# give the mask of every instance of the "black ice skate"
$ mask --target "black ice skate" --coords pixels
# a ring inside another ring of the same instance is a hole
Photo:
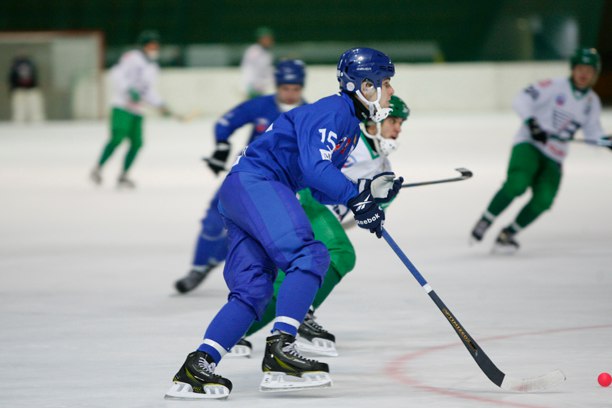
[[[200,269],[193,269],[183,278],[175,282],[175,287],[179,293],[186,293],[194,289],[201,284],[201,283],[207,276],[214,266],[215,265],[207,265]]]
[[[189,399],[193,400],[206,399],[223,399],[228,397],[232,389],[232,385],[231,381],[214,373],[216,365],[208,354],[200,351],[196,351],[189,354],[185,362],[174,377],[172,386],[165,395],[165,399]]]
[[[310,309],[305,318],[303,323],[298,328],[297,346],[299,351],[306,354],[310,354],[333,357],[339,356],[335,345],[335,336],[331,333],[324,329],[321,325],[317,323],[314,314],[314,310]]]
[[[499,234],[494,245],[493,252],[497,253],[501,253],[510,254],[514,253],[518,250],[520,246],[518,242],[514,239],[515,233],[511,228],[507,227],[502,230]]]
[[[262,364],[262,370],[264,374],[260,387],[261,391],[265,392],[302,390],[315,388],[328,387],[332,386],[332,381],[329,375],[329,369],[327,364],[305,358],[299,354],[296,348],[295,339],[291,334],[281,333],[270,336],[266,340],[266,348]]]
[[[482,216],[471,232],[471,242],[480,242],[483,238],[486,232],[493,222],[484,216]]]
[[[252,343],[242,337],[234,347],[232,347],[230,351],[225,357],[245,357],[250,358],[252,351]]]
[[[119,188],[134,189],[136,186],[134,182],[134,181],[129,178],[128,178],[126,174],[122,174],[118,179],[117,183],[117,187]]]

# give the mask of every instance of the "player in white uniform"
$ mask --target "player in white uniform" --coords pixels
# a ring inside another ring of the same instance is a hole
[[[248,47],[243,55],[241,63],[241,70],[246,91],[249,99],[264,95],[272,87],[274,67],[273,66],[273,55],[271,49],[274,43],[274,38],[272,30],[267,27],[259,27],[256,32],[257,42]]]
[[[130,142],[130,147],[125,157],[123,168],[118,180],[118,186],[133,188],[135,183],[128,177],[128,172],[136,156],[142,145],[143,109],[145,103],[159,109],[162,114],[169,115],[169,111],[156,89],[156,83],[159,72],[157,61],[159,53],[159,35],[154,31],[143,31],[138,38],[139,49],[132,50],[123,54],[119,62],[111,70],[112,91],[111,136],[104,148],[97,164],[90,174],[92,181],[96,184],[101,184],[102,180],[101,174],[103,166],[123,140],[127,138]]]
[[[480,241],[497,216],[506,209],[515,198],[525,193],[529,187],[532,191],[532,198],[523,208],[514,221],[500,232],[496,240],[496,248],[506,252],[513,252],[518,249],[519,245],[514,236],[530,224],[552,205],[560,184],[562,173],[562,165],[568,151],[568,142],[573,139],[576,132],[581,128],[586,140],[596,144],[606,137],[600,123],[601,103],[599,98],[592,88],[601,69],[600,56],[594,48],[583,48],[577,50],[571,59],[571,77],[545,80],[529,86],[515,98],[513,105],[514,109],[522,120],[522,124],[515,137],[506,180],[502,187],[496,194],[471,233],[473,240]]]

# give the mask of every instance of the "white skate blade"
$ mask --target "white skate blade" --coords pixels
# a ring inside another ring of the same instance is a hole
[[[566,380],[565,374],[559,370],[555,370],[542,376],[528,379],[519,379],[511,378],[506,375],[504,378],[500,387],[505,390],[520,392],[527,392],[542,391],[553,387]]]
[[[235,346],[231,348],[230,352],[225,355],[226,358],[236,358],[243,357],[250,358],[251,356],[251,348],[248,347],[243,345],[235,345]]]
[[[166,393],[164,399],[196,400],[207,399],[224,399],[228,397],[230,392],[227,387],[220,385],[215,385],[209,384],[204,386],[205,393],[199,393],[193,392],[192,386],[189,384],[181,382],[174,382],[170,389]]]
[[[298,335],[296,339],[296,345],[299,352],[305,354],[319,356],[337,357],[338,353],[335,346],[335,342],[326,339],[318,338],[314,338],[310,341]]]
[[[291,376],[281,372],[265,372],[260,385],[260,392],[283,392],[305,390],[330,387],[332,386],[332,380],[328,373],[320,371],[304,373],[303,372],[302,377]]]

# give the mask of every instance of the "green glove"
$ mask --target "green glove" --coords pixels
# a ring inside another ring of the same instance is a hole
[[[130,88],[128,91],[131,102],[136,103],[138,103],[141,99],[140,93],[135,89],[134,88]]]

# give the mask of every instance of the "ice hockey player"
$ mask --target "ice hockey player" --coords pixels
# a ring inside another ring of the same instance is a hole
[[[545,80],[529,86],[514,99],[513,107],[523,122],[515,136],[506,179],[471,232],[471,238],[476,241],[481,241],[486,232],[498,215],[504,211],[516,197],[521,196],[530,188],[532,193],[531,199],[522,209],[514,221],[500,231],[495,241],[494,252],[514,252],[519,248],[519,244],[515,238],[516,234],[528,226],[544,212],[550,208],[558,191],[562,175],[562,165],[568,151],[568,142],[573,139],[576,132],[582,128],[585,139],[596,143],[605,137],[600,123],[601,105],[599,98],[592,88],[596,81],[601,68],[600,57],[595,48],[579,48],[570,59],[571,73],[570,77]]]
[[[208,325],[203,342],[197,350],[189,354],[174,378],[174,384],[165,396],[172,398],[226,398],[233,387],[229,380],[214,373],[216,366],[224,355],[236,344],[255,320],[260,318],[273,293],[273,284],[278,268],[287,273],[278,293],[276,317],[271,336],[267,338],[262,368],[264,374],[260,390],[265,391],[307,389],[331,386],[328,364],[304,358],[296,349],[295,336],[321,284],[329,264],[329,255],[324,245],[315,239],[309,221],[296,196],[297,191],[308,187],[319,202],[330,204],[343,204],[350,208],[359,226],[381,236],[385,215],[379,204],[391,201],[399,191],[403,179],[388,172],[354,183],[339,171],[359,140],[359,123],[369,117],[379,122],[389,115],[388,101],[394,92],[389,80],[394,74],[394,65],[384,53],[368,48],[357,48],[346,51],[340,58],[337,72],[341,92],[282,114],[268,129],[267,133],[245,148],[221,186],[219,193],[219,208],[228,228],[229,250],[223,276],[230,290],[227,302]]]
[[[257,41],[246,49],[241,60],[241,71],[245,87],[248,98],[253,98],[264,95],[272,85],[272,74],[274,70],[273,63],[274,58],[271,50],[274,44],[274,33],[270,28],[264,26],[257,29],[255,33]]]
[[[164,116],[171,115],[169,110],[155,88],[159,70],[157,62],[160,45],[160,37],[156,31],[146,30],[140,34],[137,41],[139,48],[127,52],[122,55],[117,65],[112,68],[110,76],[112,84],[112,105],[110,129],[110,139],[103,149],[97,164],[91,172],[90,177],[93,182],[98,185],[102,183],[102,168],[118,146],[127,138],[131,144],[124,159],[123,170],[118,179],[118,187],[134,188],[135,184],[127,175],[143,143],[143,108],[145,103],[158,109]]]
[[[298,330],[297,345],[299,351],[311,354],[325,356],[338,356],[335,344],[335,336],[323,328],[316,320],[314,312],[325,300],[336,286],[354,267],[356,259],[354,249],[341,223],[350,210],[343,205],[325,206],[317,202],[308,188],[298,192],[300,202],[313,228],[315,239],[319,240],[327,247],[330,257],[330,264],[322,285],[315,296],[312,306]],[[370,120],[361,124],[360,140],[341,171],[352,180],[356,182],[361,178],[371,178],[380,173],[393,171],[388,156],[397,149],[397,140],[402,130],[402,125],[409,117],[409,110],[404,101],[395,95],[390,98],[390,114],[380,124]],[[246,333],[247,337],[258,331],[274,320],[278,290],[285,277],[284,271],[279,271],[274,286],[274,294],[261,319],[253,324]],[[231,351],[233,356],[249,356],[252,346],[248,340],[242,339]],[[387,204],[381,204],[383,210]]]
[[[276,65],[275,73],[276,93],[251,99],[236,106],[218,120],[214,129],[216,144],[216,148],[211,157],[204,159],[211,170],[217,175],[224,172],[231,148],[229,140],[233,133],[242,126],[249,124],[253,126],[249,141],[251,143],[264,133],[271,123],[281,114],[305,103],[302,96],[306,73],[304,63],[299,60],[283,60]],[[227,253],[227,232],[218,209],[218,193],[215,194],[201,223],[201,230],[198,236],[191,269],[187,275],[175,283],[176,289],[181,293],[185,293],[194,289],[202,282],[212,269],[225,260]]]

